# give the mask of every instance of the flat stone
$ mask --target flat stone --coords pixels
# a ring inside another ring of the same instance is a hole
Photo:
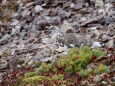
[[[77,11],[83,8],[83,4],[81,3],[77,3],[79,4],[75,4],[72,8],[76,11]]]
[[[15,19],[14,21],[13,19],[13,23],[12,21],[11,26],[15,26],[15,25],[19,24],[19,21]]]
[[[91,23],[102,20],[103,18],[104,20],[104,16],[96,16],[96,17],[89,19],[86,21],[81,23],[79,26],[84,26]]]
[[[99,43],[101,42],[95,42],[92,44],[92,48],[98,47],[102,47],[103,46]]]
[[[40,5],[36,5],[34,9],[35,13],[39,13],[39,12],[43,11],[43,9]]]

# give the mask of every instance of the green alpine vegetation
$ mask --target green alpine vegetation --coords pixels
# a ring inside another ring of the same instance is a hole
[[[37,68],[36,69],[34,72],[30,72],[25,74],[25,78],[23,78],[21,79],[22,83],[20,86],[25,86],[25,84],[31,84],[33,86],[38,86],[35,84],[39,84],[41,83],[45,80],[51,83],[56,84],[57,84],[57,81],[61,83],[61,85],[65,83],[70,79],[65,79],[65,76],[70,73],[76,73],[80,75],[78,76],[84,77],[88,77],[90,75],[96,74],[100,74],[109,72],[109,68],[106,65],[102,64],[98,65],[95,69],[86,69],[87,65],[92,64],[95,59],[100,58],[104,56],[105,56],[106,52],[103,51],[98,48],[92,49],[91,49],[87,46],[83,46],[85,47],[77,48],[73,48],[69,49],[68,54],[65,56],[63,56],[58,59],[53,63],[41,63],[41,65]]]

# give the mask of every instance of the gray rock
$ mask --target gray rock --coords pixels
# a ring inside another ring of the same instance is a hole
[[[100,15],[104,15],[105,14],[105,10],[102,8],[101,7],[98,11],[99,16]]]
[[[111,39],[111,37],[107,35],[103,35],[102,37],[103,41],[107,41]]]
[[[70,34],[72,32],[73,34],[74,30],[73,27],[66,21],[64,21],[62,26],[61,29],[63,30],[60,30],[64,33],[68,33],[67,32],[71,31]]]
[[[53,43],[51,42],[53,41],[49,38],[42,38],[42,43],[49,44]]]
[[[30,2],[28,3],[24,6],[28,7],[33,5],[34,3],[35,2]]]
[[[14,35],[19,34],[21,26],[22,25],[17,25],[17,27],[16,25],[14,29],[12,29],[12,31],[11,35]]]
[[[95,8],[103,8],[104,4],[103,0],[96,0],[95,4]]]
[[[72,8],[76,5],[73,3],[72,3],[70,4],[70,8]]]
[[[77,3],[79,4],[75,4],[72,8],[77,11],[81,9],[82,7],[83,9],[83,7],[82,3]]]
[[[60,23],[60,17],[53,17],[53,18],[46,20],[38,20],[40,19],[36,20],[36,24],[35,28],[38,30],[43,30],[43,27],[45,27],[49,25],[56,25]]]
[[[31,65],[35,62],[32,60],[31,59],[28,63],[29,66],[33,66]]]
[[[84,2],[83,4],[83,0],[77,0],[75,5],[73,2],[70,6],[70,7],[76,11],[81,10],[79,9],[83,8]]]
[[[103,86],[104,85],[107,85],[109,83],[105,81],[102,81]]]
[[[27,32],[23,31],[19,33],[21,38],[25,37],[27,34]]]
[[[28,10],[30,9],[26,9],[22,12],[21,13],[22,17],[26,17],[30,15],[31,13],[32,12]]]
[[[8,34],[7,34],[1,39],[0,40],[0,44],[6,43],[11,36]]]
[[[89,24],[93,22],[100,21],[104,19],[104,16],[100,15],[101,16],[97,16],[93,18],[91,18],[84,22],[79,25],[80,26],[87,26],[85,25]]]
[[[67,12],[63,10],[59,10],[59,11],[58,15],[62,18],[65,18],[68,17],[66,18],[70,17],[71,13],[69,12]]]
[[[3,81],[3,75],[5,74],[1,73],[0,74],[0,86]]]
[[[46,58],[42,58],[39,60],[43,62],[52,61],[52,57],[47,57]]]
[[[103,46],[99,43],[101,42],[95,42],[92,44],[92,48],[98,47],[102,47]]]
[[[5,60],[1,60],[0,63],[0,70],[8,68],[8,62]]]
[[[6,5],[7,4],[7,0],[2,0],[2,5]]]
[[[98,82],[101,81],[101,76],[97,75],[96,75],[93,80],[94,82]]]
[[[39,12],[43,11],[43,9],[40,5],[36,5],[34,8],[35,13],[39,13]]]
[[[37,53],[34,58],[36,62],[37,61],[41,59],[44,59],[44,61],[46,57],[46,60],[49,56],[50,59],[51,53],[49,49],[43,49],[42,51],[38,52]]]
[[[12,21],[11,26],[15,26],[19,24],[19,20],[15,20],[17,19],[13,20],[13,23]]]
[[[11,16],[11,18],[15,18],[18,19],[21,15],[17,12],[15,13]]]
[[[115,43],[114,45],[115,41],[113,38],[112,40],[110,40],[107,44],[106,42],[106,47],[109,48],[115,48]]]

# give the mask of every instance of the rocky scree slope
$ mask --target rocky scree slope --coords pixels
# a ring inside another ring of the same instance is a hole
[[[36,66],[38,62],[46,62],[50,63],[55,62],[60,57],[67,55],[68,53],[69,48],[88,46],[92,49],[98,47],[102,50],[106,52],[105,56],[103,56],[103,58],[97,60],[96,62],[98,63],[98,61],[103,65],[107,65],[111,71],[109,75],[107,72],[107,74],[91,76],[95,80],[99,82],[100,83],[90,83],[86,78],[80,79],[80,82],[83,81],[90,85],[90,84],[95,86],[96,84],[99,86],[103,85],[108,85],[112,86],[114,84],[115,78],[114,71],[115,73],[115,0],[1,0],[0,3],[0,83],[2,86],[6,86],[10,85],[15,82],[14,78],[19,78],[19,76],[24,75],[25,75],[25,71],[28,72],[33,71],[37,66]],[[105,77],[101,80],[100,78],[101,76]],[[72,85],[74,86],[77,82],[76,83],[75,81]],[[92,67],[86,66],[90,69]],[[32,66],[35,65],[34,67]]]

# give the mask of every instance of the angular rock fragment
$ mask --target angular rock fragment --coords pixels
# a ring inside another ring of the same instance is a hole
[[[104,4],[103,0],[96,0],[95,3],[95,8],[103,8]]]
[[[83,7],[82,3],[77,3],[79,4],[75,4],[72,8],[76,11],[80,10],[82,7],[83,9]]]
[[[102,38],[104,42],[108,41],[112,38],[111,37],[107,35],[103,35]]]
[[[1,60],[0,63],[0,70],[5,69],[9,68],[8,67],[8,62],[5,60]]]
[[[114,39],[110,40],[107,44],[106,42],[106,47],[110,49],[114,49],[115,47],[115,40]]]
[[[25,9],[25,10],[21,12],[21,16],[24,17],[26,17],[30,15],[31,13],[32,12],[28,10],[30,9]]]
[[[84,0],[77,0],[75,4],[73,4],[75,3],[71,4],[71,8],[76,11],[77,11],[83,8],[84,6]]]
[[[14,21],[10,24],[13,26],[15,26],[19,24],[19,21],[15,19],[16,20],[12,20]]]
[[[63,21],[63,24],[61,28],[63,29],[61,31],[64,33],[74,33],[74,29],[67,21]]]
[[[1,86],[3,81],[4,81],[3,77],[5,74],[4,73],[0,73],[0,84]]]
[[[44,30],[42,29],[49,25],[56,25],[60,23],[60,19],[58,18],[51,18],[53,19],[45,20],[39,20],[36,25],[36,29],[39,30]]]
[[[43,11],[43,9],[40,5],[36,5],[34,9],[35,13],[39,13],[39,12]]]
[[[11,35],[15,35],[20,33],[21,26],[20,25],[17,25],[17,27],[16,25],[14,29],[12,29]]]
[[[0,44],[4,44],[4,43],[8,42],[8,40],[11,36],[8,34],[7,34],[1,39],[0,40]]]
[[[51,54],[50,50],[46,49],[44,50],[43,50],[39,52],[37,52],[37,53],[33,59],[36,61],[40,61],[38,60],[45,58],[43,59],[48,58],[50,58]]]
[[[102,16],[97,16],[94,18],[88,19],[88,20],[80,24],[79,26],[84,26],[91,23],[96,22],[98,22],[104,19],[104,17]]]
[[[101,42],[95,42],[92,44],[92,48],[98,47],[102,47],[103,46],[99,43]]]

